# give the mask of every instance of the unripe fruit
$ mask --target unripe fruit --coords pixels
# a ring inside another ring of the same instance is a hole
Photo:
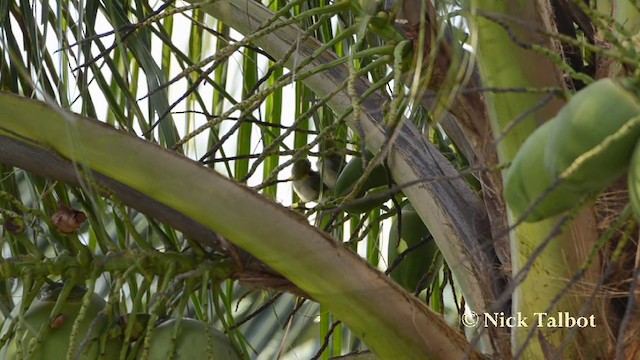
[[[176,340],[173,339],[173,335],[176,325],[177,319],[172,319],[161,324],[153,330],[149,352],[147,360],[166,360],[170,359],[185,360],[198,359],[207,360],[228,360],[239,359],[239,357],[229,340],[223,333],[207,324],[193,319],[183,318],[179,326]],[[143,353],[141,348],[139,354]]]
[[[364,173],[363,161],[361,157],[353,157],[346,165],[338,177],[334,189],[334,194],[337,198],[348,195]],[[361,191],[356,195],[355,199],[360,199],[367,195],[372,195],[381,194],[387,191],[387,173],[384,166],[378,165],[373,170],[365,182]],[[363,213],[371,210],[381,205],[392,197],[391,195],[380,198],[373,199],[356,205],[349,205],[344,208],[348,213],[358,214]],[[371,190],[371,194],[367,193]]]
[[[628,174],[628,180],[629,198],[631,206],[636,218],[640,220],[640,142],[638,142],[634,151],[631,162],[630,168]]]
[[[66,359],[70,345],[72,329],[82,306],[82,294],[76,294],[80,296],[70,296],[63,305],[59,313],[50,318],[57,296],[51,298],[35,299],[24,315],[24,330],[18,340],[15,334],[2,350],[0,358],[5,359],[28,359],[35,360]],[[118,359],[122,342],[118,339],[106,339],[105,347],[101,349],[100,338],[107,326],[107,317],[98,315],[106,304],[102,297],[94,293],[91,298],[85,314],[79,323],[78,331],[73,344],[76,355],[79,351],[79,359],[84,360],[107,359]],[[45,337],[41,343],[35,343],[38,333],[43,325],[47,326]],[[7,331],[11,330],[11,320],[6,320],[2,330],[3,337]],[[17,323],[20,306],[19,304],[12,313],[12,317]]]
[[[593,157],[581,163],[579,169],[565,180],[579,191],[589,193],[602,191],[626,171],[634,148],[640,134],[640,126],[631,127],[607,147],[602,145],[606,138],[616,133],[632,119],[640,114],[640,103],[636,95],[631,91],[632,85],[626,80],[605,78],[592,84],[577,93],[562,109],[552,121],[556,123],[554,131],[550,133],[544,161],[551,177],[556,178],[574,163],[578,157],[599,146]]]
[[[504,193],[507,203],[513,214],[518,218],[525,216],[524,220],[528,222],[537,221],[556,215],[573,208],[603,191],[626,171],[635,145],[640,135],[640,104],[634,82],[628,79],[602,79],[590,85],[579,92],[569,101],[557,115],[539,128],[527,139],[516,155],[505,177]],[[524,213],[535,202],[539,202],[528,215]],[[555,182],[554,189],[549,189]]]
[[[569,189],[565,189],[566,192],[560,193],[560,186],[545,196],[545,191],[553,185],[554,181],[547,172],[544,163],[544,153],[550,133],[554,131],[556,123],[549,121],[541,126],[524,142],[512,163],[505,177],[504,187],[505,199],[515,217],[519,218],[526,215],[525,221],[537,221],[552,215],[557,214],[574,206],[582,194],[573,192]],[[529,209],[534,203],[538,202],[533,209]],[[528,208],[530,212],[525,214]]]
[[[421,244],[412,250],[404,257],[396,268],[391,272],[390,276],[399,284],[404,287],[407,291],[414,292],[418,286],[420,281],[431,266],[438,251],[438,248],[426,227],[417,213],[411,205],[407,205],[401,211],[400,243],[398,243],[398,231],[397,216],[393,219],[389,235],[389,243],[388,247],[389,265],[393,264],[395,260],[404,251],[419,244]],[[427,242],[420,242],[426,238]]]

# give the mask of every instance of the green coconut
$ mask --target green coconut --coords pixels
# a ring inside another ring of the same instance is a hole
[[[355,198],[356,201],[365,197],[371,198],[352,205],[348,205],[344,208],[348,213],[355,214],[361,214],[371,210],[381,205],[391,198],[392,194],[388,194],[387,177],[387,171],[383,165],[378,165],[373,170],[370,175],[366,180],[362,188]],[[336,197],[340,197],[345,196],[351,192],[357,183],[364,174],[364,165],[361,157],[353,157],[346,165],[337,178],[334,189],[334,193]],[[373,156],[367,156],[369,159]]]
[[[151,360],[166,360],[170,359],[185,360],[197,359],[200,360],[232,360],[240,358],[229,340],[222,332],[203,322],[193,319],[183,318],[179,325],[177,323],[178,319],[172,319],[161,324],[154,329],[151,335],[150,347],[146,359]],[[143,349],[140,349],[138,358],[142,359]],[[177,331],[175,339],[173,334]],[[177,330],[175,326],[180,326]]]
[[[402,222],[399,235],[398,230],[397,216],[393,218],[391,227],[389,233],[389,240],[388,249],[389,263],[391,264],[405,251],[412,246],[413,250],[406,255],[395,269],[391,272],[390,276],[394,280],[408,291],[413,292],[417,290],[420,285],[426,286],[430,284],[420,284],[423,277],[431,267],[434,260],[439,250],[429,231],[422,221],[419,215],[409,203],[401,210]]]
[[[76,286],[57,314],[51,316],[59,292],[45,293],[34,300],[23,316],[24,321],[20,324],[19,317],[20,304],[12,311],[10,320],[5,321],[2,331],[2,338],[11,330],[15,333],[5,345],[0,353],[0,359],[26,359],[37,360],[66,359],[71,345],[71,333],[81,308],[83,295],[87,290],[77,290],[82,288]],[[101,359],[118,359],[122,341],[118,339],[108,339],[102,335],[106,330],[108,321],[106,317],[97,315],[106,305],[103,298],[93,293],[86,309],[86,313],[79,323],[77,334],[73,340],[74,359],[88,360]],[[37,338],[40,331],[44,331],[42,341],[38,343]]]

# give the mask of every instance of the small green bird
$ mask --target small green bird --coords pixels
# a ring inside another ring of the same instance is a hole
[[[311,169],[311,162],[307,159],[301,159],[293,163],[292,171],[293,189],[303,202],[309,202],[318,200],[322,191],[329,191],[323,183],[319,173]]]

